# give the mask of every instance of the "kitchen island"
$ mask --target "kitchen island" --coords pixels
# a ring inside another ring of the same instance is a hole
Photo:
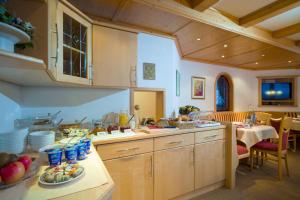
[[[114,187],[114,183],[112,180],[101,159],[97,153],[93,145],[91,148],[91,152],[85,160],[79,162],[79,164],[83,166],[85,170],[85,175],[78,180],[73,182],[61,185],[55,186],[46,186],[40,185],[38,180],[38,176],[42,174],[47,166],[46,165],[42,165],[38,173],[35,177],[29,179],[24,182],[13,187],[9,188],[5,190],[0,190],[0,199],[3,200],[47,200],[51,199],[60,200],[65,200],[69,199],[76,200],[86,199],[91,200],[106,200],[111,199],[112,192]]]
[[[143,199],[147,200],[184,199],[189,199],[212,190],[225,186],[231,188],[231,176],[229,168],[232,155],[230,146],[231,142],[226,142],[230,139],[225,131],[226,126],[221,125],[213,127],[185,129],[159,129],[139,130],[134,134],[126,136],[113,137],[102,139],[106,137],[94,137],[92,141],[116,185],[113,195],[113,200],[138,200]]]

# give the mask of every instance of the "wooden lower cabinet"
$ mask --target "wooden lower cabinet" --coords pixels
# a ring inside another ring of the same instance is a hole
[[[173,198],[194,190],[194,145],[190,146],[187,146],[160,151],[154,152],[154,200],[165,200]]]
[[[148,153],[116,159],[104,161],[104,163],[113,180],[116,185],[115,189],[113,193],[113,200],[153,200],[153,153]]]
[[[219,140],[210,142],[198,144],[195,145],[195,189],[199,189],[212,184],[216,183],[225,179],[225,141],[223,140]]]

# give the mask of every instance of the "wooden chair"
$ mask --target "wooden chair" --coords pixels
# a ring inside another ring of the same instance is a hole
[[[287,149],[288,147],[288,138],[291,126],[292,120],[292,118],[286,117],[282,120],[280,126],[278,143],[271,142],[267,141],[263,141],[258,143],[251,148],[250,151],[251,169],[253,169],[253,164],[254,152],[256,152],[256,156],[258,156],[260,152],[261,154],[261,159],[268,159],[276,161],[278,165],[278,176],[279,180],[282,180],[282,159],[286,160],[285,161],[287,175],[289,176],[288,161]],[[275,157],[273,158],[269,157],[269,155]]]
[[[270,121],[272,116],[273,115],[268,113],[262,112],[257,112],[255,113],[256,115],[256,122],[259,124],[266,125],[270,125]]]
[[[293,151],[294,152],[296,152],[296,148],[297,144],[296,145],[297,141],[297,132],[292,130],[289,135],[288,140],[289,145],[289,149]],[[290,142],[294,143],[293,144],[292,147],[294,148],[290,148]]]
[[[242,144],[242,142],[237,141],[237,150],[238,158],[239,160],[244,159],[250,157],[250,153],[246,147],[246,146]]]

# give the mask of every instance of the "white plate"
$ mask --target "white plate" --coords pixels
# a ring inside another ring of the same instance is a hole
[[[83,170],[81,174],[74,178],[72,178],[66,181],[55,183],[50,183],[46,182],[43,180],[43,176],[46,174],[44,172],[39,178],[39,183],[41,183],[43,185],[53,186],[58,185],[64,184],[75,181],[76,180],[82,177],[83,175],[84,177],[85,171],[84,167]]]

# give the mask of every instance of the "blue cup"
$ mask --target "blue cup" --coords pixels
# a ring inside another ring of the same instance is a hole
[[[48,158],[50,167],[55,167],[61,164],[62,158],[62,150],[60,149],[54,149],[49,151],[48,152]]]
[[[77,160],[84,160],[86,157],[86,144],[82,142],[80,142],[79,144],[78,142],[77,149]]]
[[[84,138],[83,143],[85,143],[86,148],[86,152],[88,155],[91,151],[90,150],[91,144],[91,140],[89,139],[85,139]]]
[[[69,146],[65,148],[65,155],[66,161],[67,163],[71,163],[72,164],[78,162],[76,161],[77,159],[77,149],[75,145],[73,146]]]

